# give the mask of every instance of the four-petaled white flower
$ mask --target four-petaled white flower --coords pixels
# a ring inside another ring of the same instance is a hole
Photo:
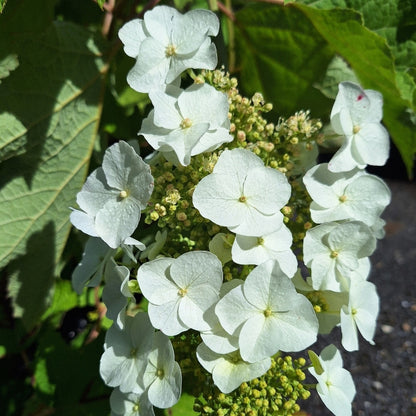
[[[358,350],[358,339],[357,328],[363,336],[370,344],[374,344],[373,339],[376,327],[376,321],[379,310],[379,299],[375,285],[370,282],[363,280],[353,280],[351,284],[349,292],[349,304],[343,306],[340,313],[341,320],[342,342],[343,347],[349,351],[353,351]]]
[[[331,124],[336,133],[345,136],[345,140],[341,147],[332,158],[329,164],[329,170],[336,172],[344,172],[354,169],[355,167],[364,168],[367,164],[380,166],[385,164],[389,154],[389,136],[387,131],[381,123],[383,101],[382,96],[379,92],[372,90],[364,90],[357,84],[350,82],[341,82],[339,85],[339,91],[332,109],[331,116]]]
[[[148,311],[153,326],[169,336],[176,335],[190,328],[198,330],[205,330],[209,328],[203,317],[207,309],[219,299],[219,293],[223,279],[222,272],[222,265],[216,256],[209,252],[204,251],[186,252],[176,259],[170,258],[160,258],[144,264],[138,270],[137,279],[143,294],[149,301]]]
[[[124,141],[120,141],[106,150],[102,166],[91,173],[83,187],[77,195],[77,202],[82,211],[73,210],[70,217],[72,224],[85,233],[94,237],[99,237],[112,248],[116,248],[124,243],[131,244],[131,235],[136,229],[140,219],[141,211],[145,208],[153,189],[153,178],[150,172],[150,168],[137,154],[133,148]],[[140,242],[133,240],[139,245],[143,246]]]
[[[241,357],[247,362],[256,362],[273,355],[278,351],[300,351],[313,343],[316,339],[318,328],[318,322],[312,305],[305,296],[297,293],[292,282],[281,270],[275,260],[268,260],[255,268],[248,276],[243,285],[238,286],[229,292],[216,304],[215,311],[222,326],[230,334],[234,334],[239,328],[239,345]]]
[[[336,416],[351,416],[352,412],[351,408],[351,404],[356,392],[353,380],[350,373],[342,367],[343,364],[341,354],[332,344],[323,349],[319,357],[314,354],[317,360],[312,360],[315,368],[309,368],[309,372],[317,379],[318,383],[316,389],[325,406]]]
[[[110,396],[111,416],[154,416],[154,412],[153,407],[148,398],[146,393],[141,394],[133,393],[125,393],[121,392],[118,388],[115,388]]]
[[[320,164],[309,170],[304,177],[303,181],[309,193],[313,200],[310,206],[312,220],[317,223],[320,223],[350,219],[361,221],[370,227],[379,223],[379,217],[385,208],[390,203],[391,193],[384,181],[376,176],[368,174],[363,171],[356,168],[348,172],[337,173],[331,172],[328,168],[328,164]]]
[[[115,324],[107,331],[104,348],[105,348],[100,361],[100,374],[105,383],[111,387],[118,387],[122,392],[127,393],[131,392],[140,394],[144,391],[143,378],[144,372],[148,362],[148,356],[152,347],[154,333],[154,329],[151,324],[147,313],[139,312],[133,317],[129,316],[125,316],[123,330]]]
[[[221,154],[214,168],[212,173],[203,178],[197,185],[193,194],[193,204],[199,211],[201,215],[219,225],[228,227],[229,230],[237,234],[249,236],[261,236],[279,229],[283,223],[283,216],[280,210],[286,203],[290,197],[291,189],[286,177],[275,169],[265,167],[263,161],[251,151],[237,148],[230,151],[226,150]]]
[[[374,236],[368,226],[361,222],[354,221],[340,223],[332,222],[319,225],[308,230],[304,239],[303,247],[304,261],[307,267],[311,267],[311,272],[312,284],[315,290],[323,290],[342,291],[347,289],[344,286],[344,279],[348,279],[348,275],[355,270],[359,268],[359,260],[371,255],[375,249],[376,245],[376,241]]]
[[[172,86],[166,87],[165,91],[159,90],[150,91],[149,95],[155,108],[143,122],[140,132],[154,149],[163,153],[167,158],[184,166],[189,165],[192,156],[214,149],[226,142],[231,142],[233,138],[229,133],[230,122],[228,118],[228,110],[229,106],[226,94],[218,91],[213,87],[207,84],[193,84],[185,90]]]
[[[125,24],[119,31],[119,36],[124,45],[124,50],[127,55],[136,59],[136,63],[127,76],[127,81],[132,88],[140,92],[148,92],[153,89],[173,82],[187,68],[214,69],[217,64],[216,46],[211,42],[210,36],[217,36],[219,29],[219,21],[215,14],[207,10],[193,10],[183,15],[173,8],[166,6],[159,6],[145,13],[144,19],[135,19]]]
[[[271,362],[270,356],[255,362],[247,362],[242,359],[238,350],[227,354],[219,354],[211,350],[202,342],[197,348],[197,358],[199,362],[206,370],[212,374],[215,385],[225,394],[230,393],[244,382],[249,381],[264,374],[270,368]]]
[[[143,381],[145,386],[149,401],[155,406],[161,408],[168,408],[174,405],[179,399],[181,395],[182,383],[182,374],[179,365],[174,359],[174,351],[171,343],[168,337],[161,332],[157,332],[154,336],[153,346],[148,358],[148,363],[143,377]]]
[[[244,236],[237,234],[232,247],[232,258],[235,263],[240,264],[253,264],[258,265],[269,259],[273,259],[277,261],[281,269],[288,277],[292,277],[296,272],[298,263],[296,257],[290,248],[292,244],[292,235],[289,229],[283,223],[278,230],[264,235],[260,237]]]

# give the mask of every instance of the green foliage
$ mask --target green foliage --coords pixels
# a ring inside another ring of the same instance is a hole
[[[372,18],[371,23],[378,32],[394,39],[401,33],[403,41],[393,43],[391,48],[386,43],[385,39],[365,26],[360,14],[350,9],[335,9],[331,6],[355,6],[351,3],[322,1],[310,3],[319,8],[293,3],[285,7],[257,4],[246,7],[236,13],[236,46],[242,83],[245,92],[251,94],[259,90],[263,92],[267,100],[275,104],[280,115],[292,113],[297,109],[310,108],[313,115],[322,116],[329,113],[332,102],[327,99],[328,88],[320,89],[327,67],[336,55],[340,56],[351,66],[354,76],[346,66],[347,80],[355,76],[364,87],[378,90],[384,95],[384,121],[392,137],[402,156],[410,175],[413,164],[413,156],[416,151],[416,131],[409,115],[413,115],[416,107],[414,80],[414,72],[409,69],[415,65],[415,54],[411,54],[414,42],[414,26],[412,22],[406,24],[401,32],[397,29],[394,36],[381,26],[381,19],[377,19],[372,13],[379,5],[374,2],[357,2]],[[397,5],[397,12],[392,23],[401,24],[399,18],[410,6],[406,3],[408,7],[400,9]],[[398,72],[395,67],[394,54],[404,66]],[[410,53],[403,54],[404,49]],[[380,12],[375,16],[383,16]]]
[[[0,0],[0,13],[2,13],[4,9],[7,2],[7,0]]]
[[[117,29],[144,5],[138,1],[117,1],[110,27],[104,30],[104,0],[45,0],[41,3],[31,0],[0,0],[0,235],[1,292],[12,299],[0,308],[0,415],[14,414],[105,415],[109,413],[108,390],[99,379],[98,362],[102,349],[105,328],[109,328],[110,320],[100,318],[72,342],[66,344],[58,331],[66,314],[74,308],[94,305],[98,309],[100,292],[86,291],[80,297],[75,294],[68,279],[80,258],[81,247],[75,232],[68,243],[70,207],[76,207],[75,198],[89,172],[99,163],[107,143],[120,139],[135,139],[142,120],[151,108],[148,96],[134,91],[126,84],[126,76],[135,61],[125,55],[117,38]],[[340,81],[354,80],[369,88],[379,90],[384,96],[384,122],[400,152],[410,175],[416,147],[416,3],[412,0],[302,0],[281,5],[234,0],[231,5],[237,10],[232,23],[218,10],[227,31],[216,43],[221,56],[234,47],[237,61],[234,69],[243,95],[259,99],[259,91],[275,108],[263,117],[264,102],[253,108],[258,118],[243,118],[233,134],[242,135],[241,142],[256,144],[258,152],[267,156],[264,144],[272,136],[283,142],[290,137],[283,130],[285,121],[277,122],[277,116],[289,117],[296,111],[310,109],[312,117],[328,117]],[[171,213],[170,224],[179,224],[177,240],[169,241],[171,249],[194,241],[185,238],[187,230],[199,230],[177,217],[176,207],[189,214],[189,202],[184,197]],[[174,416],[190,414],[192,396],[185,395],[171,411]],[[206,0],[173,0],[173,4],[182,11],[207,5]],[[165,177],[165,183],[156,183],[155,202],[166,202],[166,192],[172,179]],[[181,191],[180,186],[196,178],[182,175],[175,186]],[[232,96],[234,105],[242,115],[243,104],[237,106],[237,96]],[[214,0],[208,5],[216,10],[218,3]],[[316,365],[316,356],[310,355],[311,361]],[[275,152],[281,152],[276,140]],[[193,162],[204,161],[202,155]],[[150,150],[142,146],[145,155]]]
[[[103,7],[106,0],[97,0],[97,3],[102,10],[103,10]]]
[[[29,14],[24,2],[11,3],[0,19],[1,35],[1,56],[17,56],[20,64],[0,85],[0,128],[2,134],[1,160],[1,182],[0,207],[2,232],[0,238],[0,267],[7,264],[11,276],[10,291],[15,307],[15,315],[22,318],[29,329],[34,325],[46,309],[48,296],[54,281],[55,269],[63,250],[70,228],[68,208],[75,205],[75,196],[85,178],[97,130],[101,108],[102,75],[107,70],[102,57],[102,49],[91,33],[70,23],[53,22],[49,12],[53,10],[53,1],[44,6],[42,24]],[[16,33],[14,24],[19,21],[20,31]],[[4,39],[14,39],[10,43]]]
[[[415,126],[408,117],[408,111],[414,112],[416,108],[416,101],[410,102],[404,100],[396,83],[396,75],[393,54],[383,38],[368,30],[358,19],[353,19],[353,15],[360,16],[351,10],[341,10],[337,9],[325,10],[313,9],[305,6],[297,5],[311,20],[321,35],[336,53],[344,57],[349,64],[364,87],[380,91],[384,98],[384,115],[383,120],[401,154],[410,176],[413,166],[413,157],[416,152],[416,133]]]
[[[245,95],[251,95],[258,91],[262,92],[268,102],[272,102],[280,115],[288,116],[301,109],[313,108],[313,115],[319,117],[327,115],[333,102],[325,98],[321,92],[312,86],[323,75],[332,57],[332,53],[325,40],[321,37],[307,17],[301,11],[291,7],[281,7],[274,5],[257,4],[243,9],[236,13],[236,53],[238,60],[237,67],[241,69],[239,75]]]

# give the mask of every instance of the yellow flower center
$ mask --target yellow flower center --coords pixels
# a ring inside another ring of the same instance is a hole
[[[184,297],[187,293],[187,289],[185,289],[187,288],[183,289],[182,288],[178,290],[178,294],[180,297]]]
[[[247,199],[246,196],[242,195],[241,197],[240,195],[239,202],[245,203]]]
[[[268,307],[267,309],[263,311],[264,316],[267,318],[271,316],[272,314],[272,310]]]
[[[170,44],[166,47],[165,52],[166,57],[170,57],[176,55],[176,46]]]
[[[339,254],[338,252],[334,250],[334,251],[331,252],[330,257],[333,258],[337,258]]]
[[[121,192],[120,190],[119,197],[122,199],[124,199],[128,197],[129,193],[127,190],[122,190]]]
[[[342,203],[346,201],[347,199],[346,195],[343,195],[339,197],[339,201]]]
[[[156,374],[158,378],[162,379],[164,376],[164,370],[162,369],[157,369]]]
[[[182,120],[180,124],[181,129],[186,129],[192,126],[192,120],[188,119],[190,118],[186,118]]]
[[[356,134],[360,131],[361,127],[357,125],[354,125],[353,128],[353,134]]]

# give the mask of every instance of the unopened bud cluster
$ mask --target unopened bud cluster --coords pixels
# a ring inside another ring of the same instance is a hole
[[[254,379],[249,382],[242,383],[240,387],[231,393],[227,394],[222,393],[217,389],[205,391],[203,395],[203,399],[195,399],[194,410],[201,415],[220,416],[283,416],[292,415],[300,410],[300,406],[297,402],[302,399],[305,400],[310,396],[310,392],[305,387],[302,383],[305,378],[304,369],[305,361],[302,357],[293,361],[291,356],[272,358],[271,368],[262,376]]]

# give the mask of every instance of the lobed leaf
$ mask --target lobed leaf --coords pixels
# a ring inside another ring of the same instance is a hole
[[[313,108],[315,116],[324,116],[330,112],[331,102],[317,89],[312,86],[324,74],[333,54],[326,41],[322,38],[304,13],[292,7],[280,7],[276,5],[267,5],[262,4],[246,7],[236,13],[236,54],[239,60],[237,64],[240,72],[241,85],[247,94],[253,94],[258,91],[262,92],[267,100],[275,105],[280,115],[288,116],[301,109]]]
[[[262,90],[267,100],[275,103],[280,114],[287,115],[301,109],[311,108],[314,116],[326,117],[332,104],[327,97],[332,91],[325,87],[321,92],[323,77],[331,60],[338,55],[346,61],[364,88],[378,90],[384,95],[384,122],[401,154],[410,176],[413,165],[413,157],[416,150],[416,130],[413,122],[415,111],[415,93],[413,72],[396,73],[393,54],[385,39],[364,26],[361,15],[353,10],[334,8],[336,6],[356,6],[368,11],[368,19],[372,25],[380,26],[380,16],[376,19],[371,11],[378,7],[379,0],[368,2],[357,0],[332,0],[312,1],[304,0],[312,6],[296,3],[285,6],[259,4],[246,6],[236,14],[236,48],[241,79],[246,95]],[[396,39],[400,39],[400,32],[414,39],[411,31],[414,26],[410,18],[402,22],[399,17],[404,18],[404,10],[413,10],[405,0],[405,8],[400,8],[397,0],[389,0],[396,6],[397,14],[392,17],[392,24],[397,24]],[[414,65],[415,56],[411,52],[411,44],[397,41],[392,47],[394,51],[405,44],[410,52],[402,61]],[[378,31],[383,33],[380,27]]]
[[[0,18],[0,38],[9,42],[0,41],[0,56],[15,54],[19,60],[19,66],[0,84],[0,156],[2,160],[0,168],[0,267],[7,266],[11,277],[9,288],[13,301],[16,316],[21,316],[27,327],[33,326],[46,309],[54,279],[55,270],[70,230],[69,215],[71,206],[75,205],[75,196],[84,181],[96,134],[101,111],[102,77],[107,68],[102,56],[101,47],[91,33],[76,25],[62,22],[52,22],[53,10],[53,1],[48,0],[40,13],[30,1],[12,2]],[[28,13],[32,8],[35,18]]]

